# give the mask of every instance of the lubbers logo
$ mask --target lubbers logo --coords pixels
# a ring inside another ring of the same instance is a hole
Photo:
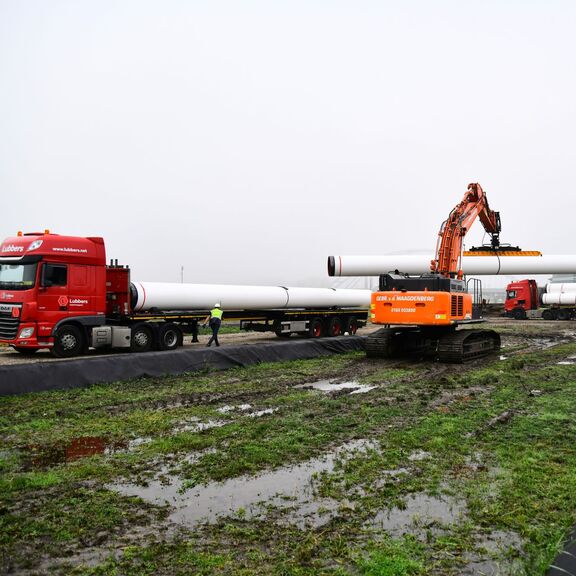
[[[83,305],[88,304],[88,300],[84,299],[76,298],[74,298],[70,300],[70,305],[79,305],[79,306]]]
[[[24,252],[24,250],[23,246],[18,246],[11,244],[6,245],[2,246],[2,253],[20,253]]]

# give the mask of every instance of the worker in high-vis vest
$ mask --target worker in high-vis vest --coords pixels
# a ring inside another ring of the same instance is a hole
[[[208,322],[212,331],[212,335],[207,345],[209,348],[213,342],[215,342],[216,346],[220,346],[218,339],[218,332],[220,328],[222,320],[223,312],[220,303],[216,303],[210,313],[206,318],[203,325],[205,327]]]

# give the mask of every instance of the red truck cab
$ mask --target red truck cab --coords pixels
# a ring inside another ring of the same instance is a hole
[[[106,308],[106,258],[104,240],[99,237],[87,238],[62,236],[46,232],[23,234],[5,239],[0,246],[0,342],[8,343],[21,352],[32,351],[42,347],[53,348],[55,332],[65,325],[68,332],[66,336],[69,345],[87,346],[86,328],[105,324]]]
[[[507,316],[511,316],[518,319],[526,318],[526,312],[529,310],[534,310],[538,308],[539,304],[539,297],[538,288],[535,280],[526,279],[524,280],[516,281],[508,284],[506,290],[506,298],[504,306],[505,312]]]

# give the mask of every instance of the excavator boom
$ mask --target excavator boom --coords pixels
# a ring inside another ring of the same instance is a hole
[[[491,237],[492,248],[499,248],[499,235],[501,228],[499,213],[490,209],[487,198],[479,183],[470,183],[462,201],[450,212],[448,219],[441,226],[438,239],[435,259],[431,263],[431,271],[446,277],[462,277],[462,272],[460,267],[464,237],[478,216],[484,228]]]

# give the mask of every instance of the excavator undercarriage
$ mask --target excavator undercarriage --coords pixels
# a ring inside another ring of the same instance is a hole
[[[454,363],[461,363],[485,356],[500,349],[500,337],[498,333],[492,330],[468,329],[456,330],[456,326],[431,328],[402,326],[404,327],[385,327],[369,335],[366,340],[365,346],[367,357],[376,358],[387,358],[418,357],[434,359],[441,362]]]

